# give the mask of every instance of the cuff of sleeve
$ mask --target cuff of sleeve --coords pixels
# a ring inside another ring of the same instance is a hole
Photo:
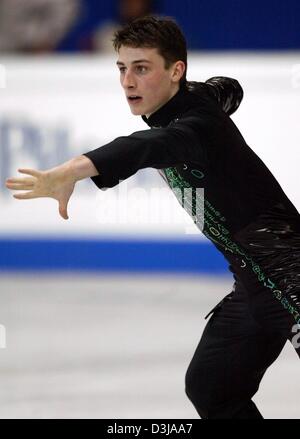
[[[118,183],[114,178],[111,172],[109,172],[107,164],[105,166],[104,159],[102,164],[101,160],[99,158],[99,152],[98,150],[96,154],[95,151],[91,151],[89,152],[83,154],[83,155],[89,158],[92,162],[98,171],[99,175],[92,177],[91,178],[91,179],[98,188],[102,190],[105,190],[114,186],[118,184]]]

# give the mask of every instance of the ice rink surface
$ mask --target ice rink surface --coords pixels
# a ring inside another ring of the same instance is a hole
[[[0,278],[0,323],[6,327],[6,349],[0,349],[0,418],[145,418],[198,419],[198,415],[184,393],[184,376],[206,322],[203,317],[224,295],[230,293],[232,282],[230,277],[134,275],[118,274],[107,275],[93,274],[19,274],[2,274]],[[254,399],[265,418],[282,418],[295,419],[300,417],[300,366],[298,357],[288,342],[276,363],[269,368]]]

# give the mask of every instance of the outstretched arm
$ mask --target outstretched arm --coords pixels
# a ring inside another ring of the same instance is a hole
[[[42,197],[50,197],[56,199],[59,204],[59,213],[64,219],[68,219],[67,206],[77,181],[91,176],[96,185],[101,189],[113,187],[134,174],[141,169],[150,167],[159,169],[166,168],[189,162],[206,164],[208,152],[223,139],[223,133],[213,116],[198,108],[187,113],[184,117],[164,128],[134,132],[129,136],[119,137],[109,143],[61,165],[55,168],[46,171],[20,170],[21,172],[29,175],[31,177],[8,179],[6,185],[9,189],[28,191],[14,196],[19,199],[28,199]]]
[[[198,114],[191,114],[169,127],[153,130],[138,131],[128,136],[117,138],[108,144],[87,153],[50,170],[40,171],[29,169],[21,169],[20,172],[30,176],[23,178],[9,178],[6,183],[7,189],[24,191],[13,196],[18,199],[29,199],[43,197],[55,198],[59,204],[59,213],[64,219],[68,219],[67,206],[77,181],[91,176],[96,185],[101,189],[112,187],[134,174],[140,169],[149,167],[156,168],[165,168],[189,161],[205,163],[206,155],[204,145],[209,142],[210,125],[206,120],[202,120]]]
[[[26,199],[42,197],[50,197],[56,199],[59,203],[59,213],[63,218],[68,219],[67,206],[76,182],[81,179],[91,177],[98,188],[103,189],[114,187],[122,181],[135,174],[138,170],[149,167],[158,169],[172,167],[186,162],[206,164],[208,151],[215,145],[218,139],[217,133],[219,129],[215,123],[215,119],[201,110],[196,109],[190,111],[182,118],[164,128],[139,131],[127,136],[119,137],[109,143],[55,168],[45,171],[21,170],[31,176],[23,179],[17,178],[7,180],[6,184],[9,189],[20,190],[27,190],[27,192],[15,195],[19,199]]]
[[[59,204],[59,213],[64,219],[68,219],[68,214],[67,210],[69,200],[73,192],[76,182],[82,179],[98,175],[98,172],[90,159],[84,156],[79,156],[57,167],[44,171],[39,171],[31,169],[19,169],[19,172],[30,177],[20,178],[10,178],[6,180],[6,187],[11,190],[24,191],[13,195],[16,199],[23,200],[44,197],[48,197],[56,199]]]

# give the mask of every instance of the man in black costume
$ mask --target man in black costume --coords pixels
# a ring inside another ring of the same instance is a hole
[[[252,399],[266,370],[279,355],[287,340],[291,341],[299,355],[296,335],[300,324],[300,215],[267,167],[247,144],[229,116],[238,108],[244,94],[238,82],[232,78],[214,77],[204,83],[186,81],[187,55],[185,39],[175,21],[166,18],[144,17],[129,24],[115,34],[114,46],[118,54],[117,65],[120,71],[120,80],[132,113],[143,117],[149,129],[118,138],[107,144],[54,168],[44,171],[20,169],[28,177],[7,179],[6,185],[9,189],[26,191],[13,195],[20,200],[40,197],[51,197],[58,200],[60,215],[67,220],[67,205],[77,181],[89,176],[100,189],[110,188],[144,168],[156,168],[194,221],[228,261],[234,277],[233,290],[213,309],[186,375],[186,393],[203,419],[253,419],[262,417]],[[199,195],[198,187],[204,188],[204,198]],[[197,202],[204,208],[197,209]]]

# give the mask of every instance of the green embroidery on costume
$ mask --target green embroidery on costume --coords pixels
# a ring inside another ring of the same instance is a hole
[[[257,277],[258,281],[268,288],[271,289],[274,296],[292,315],[296,322],[300,325],[300,314],[294,306],[290,304],[287,298],[282,291],[278,289],[275,283],[269,278],[265,274],[261,268],[238,244],[231,240],[229,230],[224,227],[218,220],[222,221],[226,221],[226,218],[209,203],[202,195],[198,195],[204,206],[204,228],[202,231],[207,238],[214,242],[225,250],[225,252],[229,252],[241,258],[241,262],[243,262],[243,268],[249,265],[254,273]],[[189,202],[184,199],[184,189],[189,188],[194,189],[181,175],[180,177],[175,167],[163,169],[171,188],[173,189],[176,196],[178,198],[176,190],[181,189],[181,199],[180,203],[184,208],[184,203]],[[191,201],[192,205],[196,204],[197,198],[196,189],[192,193],[192,197]],[[193,222],[197,223],[197,220]]]

